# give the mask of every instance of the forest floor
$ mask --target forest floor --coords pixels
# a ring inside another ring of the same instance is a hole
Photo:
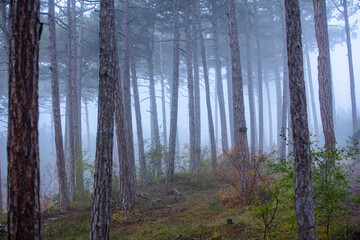
[[[264,239],[264,223],[252,207],[243,207],[227,204],[221,196],[220,191],[229,188],[227,185],[214,181],[212,177],[208,176],[195,177],[190,174],[176,175],[176,181],[171,186],[166,186],[161,182],[153,183],[146,187],[139,189],[139,198],[133,210],[127,215],[122,212],[113,204],[111,213],[110,228],[110,239],[168,239],[172,240],[217,239]],[[88,239],[89,234],[91,207],[91,201],[79,203],[72,203],[72,209],[63,215],[50,210],[42,214],[42,239]],[[269,230],[274,239],[296,239],[296,222],[289,223],[289,214],[285,211],[279,211]],[[347,239],[360,239],[356,237],[356,233],[360,233],[360,220],[358,223],[352,222],[352,232]],[[344,235],[337,238],[335,234],[331,239],[344,239]],[[4,234],[0,239],[7,239]],[[359,226],[355,231],[354,226]]]

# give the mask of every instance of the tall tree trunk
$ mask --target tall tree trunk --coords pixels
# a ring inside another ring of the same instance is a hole
[[[259,150],[262,151],[264,150],[264,127],[263,108],[264,101],[263,98],[263,89],[262,62],[261,49],[259,31],[258,15],[257,2],[259,0],[255,0],[254,3],[255,26],[256,45],[257,63],[258,85],[258,104],[259,126]]]
[[[178,4],[178,0],[173,0],[172,5],[173,9],[174,27],[174,31],[173,35],[174,39],[173,52],[173,78],[172,89],[171,110],[170,133],[169,148],[169,152],[167,165],[166,180],[167,184],[174,180],[174,172],[175,150],[175,141],[177,133],[177,126],[178,104],[178,100],[179,78],[179,39]]]
[[[350,84],[351,102],[352,112],[353,132],[354,134],[358,128],[357,123],[357,117],[356,100],[355,93],[354,72],[353,67],[352,50],[350,32],[349,20],[347,2],[349,0],[342,0],[342,4],[344,9],[343,13],[345,22],[346,42],[348,55],[348,62],[349,70]]]
[[[198,16],[198,14],[196,14],[196,21],[198,25],[199,38],[200,42],[200,48],[203,68],[204,82],[205,83],[206,101],[208,119],[209,133],[210,142],[211,156],[211,166],[213,171],[215,171],[217,167],[217,163],[216,144],[215,140],[214,127],[212,115],[211,102],[209,78],[208,74],[207,61],[205,49],[204,39],[203,35],[202,24]],[[200,11],[199,4],[199,0],[197,0],[196,5],[196,12],[199,13]]]
[[[276,89],[276,96],[277,102],[276,100],[277,108],[277,131],[276,135],[277,143],[277,148],[279,148],[281,140],[281,131],[282,123],[281,125],[282,113],[282,102],[281,95],[282,97],[281,91],[280,74],[278,56],[278,52],[275,33],[274,31],[275,27],[274,22],[274,15],[272,1],[269,1],[270,18],[271,30],[271,37],[273,54],[274,64],[275,83]]]
[[[217,87],[216,85],[217,94],[217,98],[219,105],[220,116],[221,132],[221,137],[222,151],[225,153],[229,152],[228,151],[228,144],[227,127],[225,107],[224,98],[223,86],[222,79],[221,62],[219,50],[219,45],[218,41],[219,38],[217,22],[218,16],[218,7],[212,0],[212,29],[214,49],[215,61],[215,67],[216,79]]]
[[[287,40],[288,66],[289,70],[289,83],[291,102],[290,111],[291,111],[293,138],[295,173],[295,205],[297,218],[298,240],[307,240],[316,239],[315,232],[315,225],[312,194],[311,169],[310,138],[309,133],[306,106],[305,86],[303,68],[303,58],[301,36],[301,28],[299,2],[298,0],[285,1]]]
[[[250,45],[251,41],[250,34],[250,28],[248,8],[248,2],[249,1],[245,0],[245,14],[246,40],[247,62],[247,66],[248,88],[249,101],[250,117],[250,130],[251,137],[250,152],[250,156],[253,157],[255,156],[256,146],[256,122],[255,101],[254,96],[253,79],[253,75],[251,61],[251,49]]]
[[[140,175],[141,185],[145,187],[148,183],[148,181],[146,167],[144,144],[142,125],[141,115],[141,111],[138,88],[136,70],[135,61],[133,51],[131,51],[130,56],[130,63],[132,79],[133,92],[135,107],[135,111],[137,128],[138,148],[139,159],[140,171]]]
[[[191,47],[190,18],[190,8],[191,1],[187,0],[186,4],[185,15],[185,24],[186,46],[186,58],[187,72],[188,94],[189,123],[190,151],[189,168],[191,172],[195,172],[194,159],[195,137],[195,131],[194,100],[194,83],[193,78],[192,55]]]
[[[198,39],[198,32],[196,18],[198,17],[194,16],[197,14],[196,7],[197,1],[195,1],[194,6],[192,10],[193,19],[192,24],[192,42],[193,52],[194,74],[194,114],[195,136],[194,159],[194,172],[200,172],[201,165],[200,161],[201,157],[201,121],[200,98],[200,87],[199,66],[199,62]]]
[[[267,95],[268,111],[269,130],[269,146],[270,150],[272,150],[273,144],[273,126],[272,119],[273,121],[272,114],[272,109],[271,98],[269,82],[269,74],[266,70],[264,75],[265,85]]]
[[[235,146],[234,145],[234,126],[233,111],[233,107],[232,88],[232,82],[231,63],[231,52],[229,44],[227,47],[226,64],[226,69],[227,85],[228,105],[229,114],[228,112],[230,127],[230,131],[231,147]],[[225,42],[229,42],[229,34],[224,34],[226,35]]]
[[[247,130],[245,116],[244,98],[243,94],[242,79],[239,44],[238,39],[238,32],[234,0],[227,0],[228,21],[229,27],[229,32],[230,44],[232,59],[232,77],[233,85],[234,123],[234,145],[237,149],[236,148],[237,159],[246,160],[249,158],[249,153],[247,135]]]
[[[109,239],[110,203],[112,178],[113,148],[114,118],[114,93],[116,86],[117,79],[118,81],[115,33],[115,12],[113,0],[102,0],[100,3],[100,35],[99,33],[100,49],[99,87],[98,114],[98,120],[96,148],[94,184],[94,188],[89,239],[93,240],[98,239]]]
[[[134,152],[133,135],[132,122],[131,99],[131,91],[130,87],[131,83],[130,76],[130,43],[129,18],[129,0],[123,0],[123,10],[124,14],[123,25],[123,35],[124,33],[123,42],[123,73],[122,71],[123,77],[123,91],[124,103],[123,101],[124,106],[125,132],[127,140],[127,154],[129,163],[130,171],[130,176],[132,188],[130,189],[133,191],[132,195],[135,199],[133,200],[136,201],[137,197],[137,192],[136,173]]]
[[[160,36],[160,42],[159,46],[160,58],[160,66],[161,84],[161,88],[162,110],[163,120],[162,118],[163,126],[163,135],[164,147],[166,150],[168,146],[167,126],[167,120],[166,122],[167,117],[166,117],[165,90],[164,74],[163,65],[163,55],[162,42],[161,34]]]
[[[85,98],[84,102],[85,108],[86,127],[87,135],[87,150],[90,157],[91,155],[91,139],[90,130],[89,119],[88,102],[86,98]]]
[[[287,64],[288,60],[287,58],[286,41],[285,11],[284,5],[285,7],[284,2],[286,0],[281,0],[281,16],[280,20],[281,20],[282,31],[283,53],[283,98],[281,125],[281,131],[282,133],[280,138],[279,155],[280,159],[285,159],[286,155],[286,139],[287,127],[286,129],[287,123],[287,117],[289,106],[289,89],[288,68]]]
[[[330,58],[329,43],[327,22],[326,9],[326,0],[313,0],[314,7],[315,23],[315,30],[319,54],[318,59],[318,71],[319,91],[320,109],[323,131],[325,138],[325,144],[329,151],[332,151],[335,147],[335,142],[336,142],[334,129],[333,114],[333,104],[331,72]]]
[[[308,77],[310,93],[310,98],[312,109],[312,114],[314,122],[315,132],[315,133],[318,139],[319,136],[319,130],[317,114],[315,102],[315,98],[314,93],[312,75],[311,64],[310,60],[309,51],[305,42],[304,44],[305,52],[305,56],[306,60]]]
[[[39,188],[40,184],[39,169],[39,145],[38,122],[39,117],[38,94],[39,60],[39,45],[42,25],[40,22],[40,0],[12,0],[10,12],[11,20],[11,33],[9,51],[9,98],[8,121],[8,133],[7,148],[8,170],[8,239],[40,239],[41,228],[40,203],[40,199]]]
[[[49,12],[48,16],[49,26],[50,57],[51,63],[51,77],[52,99],[53,118],[54,124],[55,133],[56,151],[56,161],[58,172],[59,191],[60,201],[60,211],[65,212],[69,208],[67,180],[65,164],[65,159],[62,134],[61,119],[60,102],[59,85],[57,65],[57,57],[56,36],[55,19],[54,0],[49,0]]]

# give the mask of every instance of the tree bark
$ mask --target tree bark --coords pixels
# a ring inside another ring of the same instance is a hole
[[[9,49],[9,95],[8,128],[7,154],[8,164],[8,239],[40,239],[41,230],[40,204],[39,185],[40,187],[39,164],[39,145],[38,122],[39,117],[38,94],[39,60],[39,47],[42,25],[40,22],[40,0],[12,0],[10,10],[11,18],[11,33]]]
[[[289,83],[291,102],[290,110],[291,112],[293,137],[295,172],[295,209],[296,207],[298,240],[307,240],[316,239],[315,232],[315,224],[313,207],[311,173],[311,164],[310,141],[306,107],[306,99],[303,66],[303,59],[301,35],[301,28],[299,2],[298,0],[285,1],[287,40],[288,66],[289,70]]]
[[[85,98],[84,102],[85,108],[86,127],[87,135],[87,147],[88,155],[91,156],[91,137],[90,130],[89,119],[88,102],[86,98]]]
[[[210,144],[211,156],[211,166],[213,171],[215,171],[217,167],[217,159],[216,146],[214,128],[211,105],[210,91],[209,80],[206,56],[204,40],[203,33],[202,24],[197,14],[196,15],[196,21],[198,25],[199,38],[200,42],[200,48],[203,68],[204,82],[205,83],[206,101],[208,119],[209,131]],[[196,6],[196,12],[198,13],[200,12],[199,5],[199,1],[197,1]]]
[[[174,31],[173,35],[174,39],[173,52],[173,78],[172,89],[171,110],[170,133],[169,148],[169,152],[167,164],[166,183],[168,184],[174,180],[174,172],[175,150],[175,141],[177,133],[176,131],[177,127],[178,103],[179,76],[179,40],[178,5],[178,0],[173,0],[172,5],[173,9],[174,27]]]
[[[269,82],[270,81],[269,78],[268,74],[270,74],[266,71],[265,70],[264,79],[267,96],[268,110],[269,132],[269,149],[271,152],[273,145],[273,125],[272,120],[273,122],[272,113],[272,109],[271,98]]]
[[[138,148],[139,160],[141,185],[145,187],[148,183],[147,172],[146,168],[145,153],[144,146],[143,131],[142,126],[141,111],[138,88],[136,70],[135,61],[133,51],[131,51],[130,56],[130,63],[132,79],[133,93],[134,100],[135,106],[135,111],[137,128]]]
[[[50,44],[51,76],[52,100],[53,117],[55,133],[56,151],[56,161],[58,173],[59,190],[60,200],[60,211],[63,212],[67,211],[69,207],[68,194],[67,175],[66,177],[65,159],[62,134],[61,119],[60,102],[59,85],[57,65],[57,55],[56,38],[55,19],[54,0],[49,0],[49,13],[48,17],[49,25],[49,40]]]
[[[253,76],[251,60],[251,49],[250,44],[251,42],[249,22],[249,16],[248,1],[246,0],[244,1],[245,5],[245,19],[246,37],[246,41],[247,63],[247,67],[248,89],[249,100],[250,118],[250,133],[251,137],[250,152],[250,157],[254,157],[256,153],[256,122],[255,101],[254,97]]]
[[[161,90],[162,107],[163,125],[163,134],[164,148],[167,149],[168,145],[167,125],[166,109],[165,98],[165,85],[164,78],[163,61],[163,57],[162,42],[161,34],[160,36],[159,50],[160,56],[160,64]]]
[[[232,59],[232,71],[233,93],[233,100],[234,126],[234,145],[236,148],[236,154],[238,154],[237,160],[248,160],[249,156],[248,142],[247,137],[247,130],[245,116],[245,112],[243,92],[241,67],[240,56],[239,44],[238,39],[238,33],[234,0],[227,0],[228,21],[229,27],[229,32],[230,44]]]
[[[320,109],[323,131],[325,138],[325,144],[329,151],[334,150],[336,141],[335,137],[333,116],[333,104],[331,72],[330,58],[329,43],[327,22],[326,9],[326,0],[313,0],[314,10],[315,26],[315,30],[319,54],[318,59],[318,71],[319,91]]]

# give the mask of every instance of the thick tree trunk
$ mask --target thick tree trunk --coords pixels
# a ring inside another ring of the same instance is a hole
[[[276,136],[277,142],[277,148],[279,148],[281,140],[281,131],[282,123],[281,125],[282,113],[282,101],[281,97],[282,97],[281,91],[280,74],[278,56],[278,52],[275,33],[274,16],[272,1],[269,1],[270,20],[271,27],[271,37],[273,54],[274,64],[275,84],[276,88],[276,92],[277,116],[277,131]]]
[[[344,9],[343,13],[345,22],[346,42],[348,55],[348,62],[349,70],[350,84],[351,102],[352,112],[353,132],[354,134],[358,128],[357,123],[357,117],[356,100],[355,93],[354,72],[353,67],[352,50],[350,32],[349,20],[347,2],[349,0],[343,0],[342,3]]]
[[[123,80],[123,89],[124,107],[125,133],[127,146],[127,153],[130,170],[130,176],[132,188],[130,189],[133,191],[132,196],[136,198],[132,201],[136,201],[137,197],[137,192],[136,173],[134,152],[133,135],[132,123],[131,98],[131,91],[130,87],[131,83],[130,76],[130,42],[129,19],[129,0],[123,0],[123,10],[124,14],[123,25],[123,35],[124,33],[123,42],[123,72],[122,70],[123,77],[122,82]]]
[[[221,132],[221,137],[222,151],[225,153],[229,152],[228,151],[228,139],[227,130],[226,113],[225,108],[224,95],[222,79],[221,62],[219,50],[219,38],[217,21],[218,17],[218,7],[212,0],[212,23],[211,21],[212,26],[213,42],[214,46],[215,64],[216,82],[217,98],[219,105],[220,116]]]
[[[216,144],[215,140],[214,127],[212,115],[211,102],[209,78],[208,74],[207,61],[205,49],[204,39],[203,35],[202,24],[198,16],[198,14],[196,14],[196,21],[198,25],[198,28],[200,44],[201,55],[203,68],[204,81],[205,85],[206,99],[207,113],[208,117],[209,133],[210,142],[211,158],[211,166],[213,171],[215,171],[217,167],[217,161]],[[198,13],[200,12],[199,5],[199,1],[197,1],[196,8],[196,12]]]
[[[264,149],[264,128],[263,107],[264,102],[263,97],[263,89],[262,62],[261,49],[259,31],[258,14],[257,9],[257,0],[255,0],[254,3],[255,26],[256,46],[257,46],[256,50],[257,58],[257,63],[258,85],[258,104],[259,126],[259,151],[263,151]]]
[[[11,37],[9,49],[9,95],[7,157],[8,161],[8,239],[40,239],[41,228],[40,203],[39,188],[40,184],[39,169],[39,144],[38,123],[39,115],[38,96],[39,58],[39,45],[42,26],[40,22],[40,0],[12,0],[10,12],[11,16]]]
[[[174,172],[175,150],[175,141],[177,133],[177,126],[178,104],[179,77],[179,37],[178,4],[178,0],[173,0],[172,4],[173,8],[174,27],[174,31],[173,35],[174,39],[173,52],[173,78],[172,89],[171,110],[170,133],[169,148],[169,152],[167,164],[166,181],[167,184],[174,180]]]
[[[287,40],[288,63],[289,73],[289,83],[291,102],[290,112],[291,111],[293,137],[295,172],[295,205],[297,218],[298,240],[307,240],[316,239],[315,232],[315,225],[312,194],[311,169],[310,139],[309,135],[306,105],[305,85],[303,67],[303,58],[301,36],[300,9],[298,0],[285,1]]]
[[[249,21],[248,5],[248,1],[246,0],[245,1],[245,15],[246,41],[247,63],[247,67],[248,89],[249,100],[250,118],[250,134],[251,138],[250,151],[250,157],[254,157],[256,153],[256,122],[255,101],[254,97],[253,76],[251,60],[251,51],[250,42],[251,44]]]
[[[49,0],[49,13],[48,17],[49,25],[50,56],[51,64],[51,77],[52,99],[53,118],[54,124],[55,133],[56,151],[56,161],[58,172],[59,191],[60,201],[60,211],[65,212],[69,208],[67,180],[65,164],[65,159],[62,134],[61,119],[60,102],[59,85],[57,65],[57,58],[56,54],[57,50],[56,43],[55,15],[54,4],[54,0]]]
[[[114,118],[114,92],[118,78],[117,69],[116,45],[115,36],[115,12],[113,0],[102,0],[100,3],[100,32],[99,36],[100,44],[100,58],[99,80],[98,121],[97,133],[95,167],[93,200],[91,216],[90,232],[89,239],[93,240],[102,239],[109,239],[110,203],[112,178],[113,148]]]
[[[232,59],[232,77],[233,85],[234,123],[234,145],[236,148],[237,159],[239,162],[235,164],[239,164],[241,160],[247,160],[249,157],[249,153],[247,135],[247,130],[245,116],[244,98],[243,94],[242,79],[240,56],[239,44],[238,37],[238,32],[234,0],[227,0],[228,21],[229,27],[229,32],[230,44]]]
[[[198,40],[198,36],[197,21],[196,23],[197,16],[194,16],[197,14],[196,7],[197,1],[195,1],[193,10],[192,11],[193,15],[192,30],[192,41],[193,53],[194,75],[194,118],[195,132],[194,163],[194,172],[200,172],[201,162],[200,164],[201,152],[201,121],[200,98],[200,88],[199,65],[199,61]]]
[[[190,151],[189,168],[191,172],[195,172],[194,159],[195,137],[195,127],[194,104],[194,87],[193,74],[192,57],[191,44],[190,21],[190,7],[191,1],[187,0],[186,4],[185,15],[185,24],[186,46],[186,60],[187,72],[188,94],[188,98],[189,120],[189,131]]]
[[[314,7],[315,23],[315,30],[319,54],[318,59],[318,71],[319,91],[320,109],[323,131],[325,138],[325,144],[329,151],[332,151],[335,147],[335,142],[336,142],[334,129],[333,114],[333,104],[331,72],[330,58],[329,43],[327,22],[326,9],[326,0],[313,0]]]
[[[140,175],[141,185],[145,187],[148,183],[146,167],[145,154],[144,146],[143,131],[142,126],[141,111],[138,88],[136,70],[135,61],[133,51],[131,51],[130,56],[130,62],[132,81],[133,92],[135,107],[135,111],[137,128],[138,148],[139,159],[140,171]]]

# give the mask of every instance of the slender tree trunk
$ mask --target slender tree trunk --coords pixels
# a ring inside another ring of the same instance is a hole
[[[229,152],[228,151],[228,144],[227,127],[225,107],[224,98],[223,86],[222,79],[221,62],[219,50],[219,45],[218,41],[219,38],[217,22],[217,14],[218,16],[217,8],[218,8],[216,4],[212,1],[212,26],[213,42],[214,46],[215,64],[216,81],[217,85],[216,87],[217,93],[217,98],[219,105],[220,117],[221,131],[221,135],[222,151],[225,153]]]
[[[206,97],[206,103],[208,120],[209,132],[210,145],[211,155],[211,166],[213,171],[215,171],[217,167],[217,163],[216,144],[215,140],[214,127],[212,115],[211,103],[209,78],[208,74],[207,61],[205,49],[204,39],[203,35],[202,24],[199,18],[198,14],[200,11],[199,4],[199,0],[197,0],[196,3],[196,13],[198,13],[194,16],[196,17],[195,21],[196,21],[198,25],[198,29],[200,45],[201,58],[202,58],[203,71],[205,87]]]
[[[228,105],[229,115],[230,131],[231,147],[235,146],[234,145],[234,126],[233,111],[233,107],[232,88],[232,82],[231,63],[231,53],[230,46],[227,46],[226,66],[227,85]],[[226,35],[225,42],[229,42],[229,34],[224,34]]]
[[[9,88],[8,131],[7,149],[8,169],[8,239],[40,239],[41,229],[40,202],[39,185],[40,187],[39,166],[39,145],[38,122],[39,117],[38,94],[39,60],[39,45],[42,25],[40,22],[40,0],[12,0],[10,9],[11,23],[11,33],[9,49]]]
[[[274,28],[275,30],[274,21],[274,16],[273,7],[271,1],[269,1],[270,16],[271,30],[271,37],[273,54],[274,64],[275,83],[276,89],[276,95],[277,103],[276,101],[277,107],[277,139],[277,148],[281,147],[280,146],[281,138],[281,129],[282,125],[281,121],[282,117],[282,101],[281,97],[282,97],[281,91],[280,74],[278,56],[278,51],[276,42],[276,38]]]
[[[102,0],[100,3],[100,35],[99,33],[100,49],[99,89],[98,112],[98,120],[96,148],[93,202],[92,207],[89,239],[93,240],[102,239],[109,239],[110,203],[112,178],[113,144],[114,122],[114,93],[116,86],[116,81],[118,80],[117,67],[115,32],[115,12],[113,0]],[[121,131],[125,130],[122,127]]]
[[[332,151],[335,147],[336,140],[335,137],[333,117],[333,104],[331,72],[330,58],[329,43],[327,22],[326,9],[326,0],[313,0],[314,7],[315,23],[315,30],[319,54],[318,59],[318,71],[319,91],[320,109],[323,131],[325,138],[325,144],[329,151]]]
[[[142,125],[141,115],[141,111],[138,88],[136,70],[135,61],[133,51],[131,51],[130,56],[130,63],[132,79],[133,92],[135,107],[135,111],[137,128],[138,148],[139,160],[141,185],[145,187],[148,183],[145,156],[144,143]]]
[[[269,147],[271,151],[273,146],[273,126],[272,119],[273,121],[272,114],[272,109],[271,98],[269,82],[270,81],[269,79],[268,72],[265,72],[264,76],[266,92],[267,94],[268,112],[269,130]]]
[[[234,145],[237,149],[236,150],[238,164],[240,163],[240,159],[243,160],[247,160],[249,157],[249,153],[247,135],[247,130],[245,116],[244,98],[243,94],[242,79],[241,69],[240,54],[238,36],[238,32],[236,16],[234,0],[227,0],[228,21],[229,25],[229,32],[230,44],[232,59],[232,77],[233,85],[234,123]]]
[[[299,2],[298,0],[285,1],[287,40],[288,63],[289,73],[289,83],[291,102],[290,112],[291,111],[293,137],[295,172],[295,205],[297,218],[298,240],[307,240],[316,239],[315,232],[315,225],[312,194],[311,169],[311,164],[310,141],[307,117],[305,87],[303,67],[303,57],[301,37],[301,28]]]
[[[304,45],[305,50],[305,54],[307,67],[308,78],[309,84],[310,94],[310,98],[311,102],[313,119],[314,121],[315,133],[318,139],[319,135],[319,130],[317,114],[316,109],[314,91],[313,86],[312,73],[310,59],[309,53],[306,42]]]
[[[123,88],[124,106],[125,132],[127,140],[127,154],[129,163],[130,171],[130,176],[132,188],[130,189],[133,191],[132,196],[134,197],[133,201],[135,202],[137,199],[137,192],[136,173],[134,152],[133,135],[132,122],[131,99],[131,91],[130,87],[131,83],[130,76],[130,43],[129,18],[129,0],[123,0],[123,10],[124,14],[123,25],[123,31],[124,35],[123,40],[123,80]]]
[[[179,40],[178,5],[178,0],[173,0],[172,4],[173,8],[174,27],[174,31],[173,35],[174,39],[173,52],[173,80],[172,89],[171,110],[170,133],[169,148],[169,152],[167,165],[166,182],[168,184],[174,180],[174,172],[175,150],[175,141],[177,133],[176,131],[177,127],[178,103],[179,76]]]
[[[160,42],[159,46],[160,58],[160,67],[161,83],[161,87],[162,103],[163,127],[163,134],[164,148],[167,149],[168,145],[167,127],[167,123],[166,118],[167,120],[166,113],[165,94],[165,85],[164,78],[163,73],[164,75],[163,64],[163,57],[162,42],[161,34],[160,37]]]
[[[194,16],[197,14],[196,7],[197,1],[195,1],[194,6],[192,10],[193,19],[192,24],[192,42],[193,52],[194,74],[194,114],[195,136],[194,159],[194,172],[200,172],[201,165],[200,161],[201,157],[201,121],[200,98],[200,87],[199,66],[199,62],[198,39],[198,32],[196,18],[198,17]]]
[[[89,119],[88,102],[86,98],[85,98],[84,102],[85,108],[86,127],[87,135],[87,148],[88,146],[87,150],[90,157],[91,155],[91,139],[90,130]]]
[[[49,0],[49,12],[48,16],[49,26],[50,57],[51,63],[51,77],[52,99],[53,118],[54,124],[55,133],[56,151],[56,161],[58,172],[59,191],[60,201],[60,211],[65,212],[69,208],[67,180],[65,164],[65,159],[62,134],[60,102],[59,85],[57,65],[57,57],[56,36],[55,19],[54,0]]]
[[[256,153],[256,120],[255,103],[254,94],[253,79],[253,75],[251,61],[251,51],[250,42],[251,44],[249,21],[248,5],[248,1],[246,0],[245,1],[245,14],[246,36],[246,40],[247,62],[247,66],[248,88],[249,101],[250,117],[250,132],[251,136],[250,153],[250,157],[254,157]]]
[[[350,84],[351,102],[352,112],[353,132],[354,134],[358,128],[357,123],[357,117],[356,100],[355,93],[354,72],[353,67],[352,50],[350,32],[349,20],[347,2],[349,0],[342,0],[342,4],[344,9],[343,13],[345,22],[346,42],[348,55],[348,62],[349,70]]]
[[[188,91],[188,95],[189,123],[190,151],[189,168],[191,172],[195,172],[194,159],[195,137],[195,127],[194,104],[194,83],[193,78],[192,55],[191,47],[190,18],[190,7],[191,1],[187,0],[186,4],[185,15],[185,24],[186,46],[186,55],[187,75]]]
[[[257,0],[255,0],[254,3],[255,26],[256,46],[257,61],[258,83],[258,100],[259,130],[259,150],[262,151],[264,150],[264,129],[263,106],[264,102],[263,97],[263,87],[262,64],[261,47],[260,42],[258,17]]]

